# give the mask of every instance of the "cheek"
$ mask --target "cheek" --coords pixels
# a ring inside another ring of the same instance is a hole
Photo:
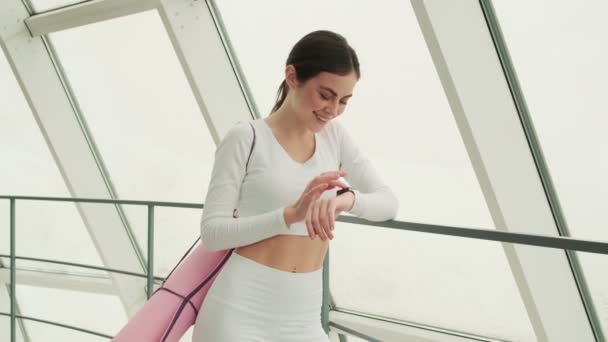
[[[316,110],[318,110],[324,108],[326,105],[327,107],[327,101],[323,99],[318,95],[313,95],[311,98],[311,106]]]
[[[312,111],[321,109],[324,105],[324,101],[321,99],[319,99],[319,96],[315,96],[314,94],[310,95],[309,95],[302,99],[303,100],[301,103],[302,107],[308,110],[312,110]]]
[[[317,105],[317,103],[314,97],[306,93],[300,93],[295,99],[295,103],[299,109],[303,111],[314,110]]]

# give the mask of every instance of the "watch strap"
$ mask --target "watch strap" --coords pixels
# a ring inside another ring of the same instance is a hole
[[[336,196],[338,196],[344,193],[348,192],[352,192],[354,195],[354,191],[349,187],[348,187],[340,189],[336,192]]]

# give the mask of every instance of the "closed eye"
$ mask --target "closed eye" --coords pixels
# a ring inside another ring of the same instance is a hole
[[[324,100],[330,100],[332,96],[326,94],[322,92],[319,93]],[[339,102],[342,104],[345,105],[347,104],[347,100],[343,100]],[[351,96],[347,97],[347,98],[351,98],[349,97]]]

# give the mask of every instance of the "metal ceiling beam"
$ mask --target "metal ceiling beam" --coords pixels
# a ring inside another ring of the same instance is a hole
[[[42,36],[54,32],[90,24],[101,21],[129,15],[157,8],[158,0],[95,0],[60,8],[31,16],[26,18],[25,22],[33,37]]]
[[[219,15],[209,2],[188,0],[160,0],[159,12],[202,114],[212,137],[217,144],[227,131],[238,121],[246,121],[256,117],[255,106],[237,62],[231,50],[229,41],[226,34],[223,30]]]

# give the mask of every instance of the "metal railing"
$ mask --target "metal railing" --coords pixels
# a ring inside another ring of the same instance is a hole
[[[72,326],[25,316],[17,315],[16,310],[16,266],[16,259],[51,263],[69,266],[73,266],[96,270],[104,271],[138,277],[146,278],[147,282],[146,289],[148,299],[153,293],[155,280],[160,281],[165,279],[161,277],[154,277],[154,212],[156,207],[167,207],[201,209],[205,206],[202,204],[149,201],[117,200],[84,198],[44,197],[28,196],[0,196],[0,199],[7,199],[10,203],[10,255],[0,255],[0,257],[10,257],[10,314],[0,312],[0,315],[6,316],[10,316],[11,336],[11,342],[16,342],[16,318],[25,319],[72,329],[83,332],[102,337],[112,338],[112,336]],[[142,274],[120,270],[95,266],[57,261],[45,259],[18,257],[15,252],[16,242],[16,200],[35,201],[85,203],[144,206],[147,207],[147,255],[146,274]]]
[[[112,338],[112,336],[76,327],[63,324],[20,315],[16,314],[16,259],[59,264],[128,275],[136,277],[143,277],[147,279],[147,298],[152,295],[155,281],[163,281],[163,277],[155,277],[153,273],[154,261],[154,207],[167,207],[203,209],[203,204],[169,202],[73,198],[21,196],[0,196],[0,199],[10,200],[10,255],[0,255],[0,257],[10,258],[10,314],[0,312],[2,316],[10,316],[11,336],[11,342],[16,342],[16,318],[30,320],[71,329],[103,337]],[[142,274],[114,269],[74,263],[70,263],[44,259],[20,257],[15,254],[16,238],[16,200],[82,203],[92,203],[122,205],[133,205],[146,206],[148,215],[147,234],[147,257],[146,274]],[[341,216],[336,220],[341,222],[394,229],[477,239],[584,252],[602,254],[608,254],[608,243],[603,242],[563,237],[556,237],[482,229],[467,228],[395,221],[373,222],[351,216]],[[373,338],[362,333],[329,321],[329,311],[332,309],[329,304],[329,249],[324,262],[323,277],[323,295],[322,324],[327,333],[331,325],[349,333],[369,341],[378,341]]]

